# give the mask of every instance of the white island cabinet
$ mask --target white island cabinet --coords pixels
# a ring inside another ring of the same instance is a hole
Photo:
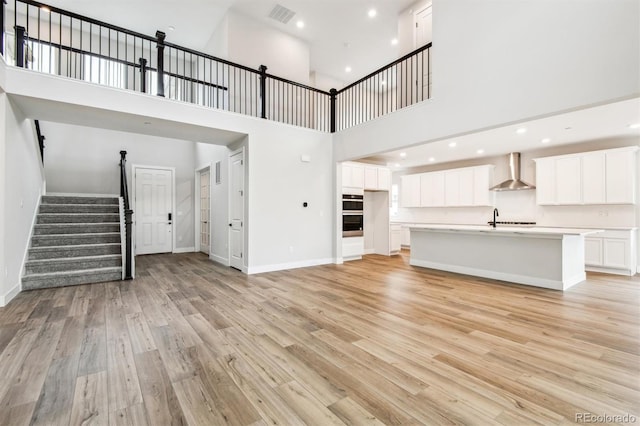
[[[416,225],[411,227],[411,246],[410,261],[411,265],[500,280],[558,290],[565,290],[586,279],[585,266],[585,236],[602,232],[602,230],[585,229],[497,227],[493,228],[481,225]]]

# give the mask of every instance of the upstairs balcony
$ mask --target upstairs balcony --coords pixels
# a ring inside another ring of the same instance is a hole
[[[431,42],[341,89],[326,91],[270,74],[267,66],[261,65],[255,69],[169,42],[160,30],[153,37],[30,0],[8,0],[7,4],[0,2],[1,27],[0,52],[8,64],[36,71],[166,98],[325,132],[337,132],[431,98]]]

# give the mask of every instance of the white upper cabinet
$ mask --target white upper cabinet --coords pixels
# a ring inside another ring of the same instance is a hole
[[[634,204],[636,188],[636,167],[638,146],[536,159],[536,169],[537,203],[541,205],[619,204]]]
[[[342,163],[342,187],[356,188],[363,189],[364,187],[364,166],[353,163]]]
[[[401,207],[421,207],[420,180],[420,175],[415,175],[407,175],[401,176],[400,201]]]
[[[570,157],[566,158],[560,158],[556,160],[556,198],[558,204],[580,204],[582,199],[581,178],[581,158],[577,157]]]
[[[378,190],[384,190],[389,191],[391,187],[391,173],[390,169],[384,167],[380,167],[376,169],[378,174],[377,173]]]
[[[584,204],[602,204],[606,203],[605,179],[605,153],[601,152],[587,153],[582,158],[582,199]]]
[[[494,166],[490,165],[480,166],[401,176],[402,207],[451,207],[474,206],[492,206],[492,193],[488,190],[492,184]]]
[[[636,172],[636,155],[637,147],[632,151],[612,151],[606,152],[605,190],[606,196],[606,202],[609,204],[635,204],[636,185],[637,181]]]
[[[373,166],[364,166],[364,189],[373,190],[377,190],[378,186],[378,172],[377,167]]]
[[[418,175],[420,178],[420,199],[422,207],[434,207],[443,206],[445,202],[445,172],[434,172],[430,173],[426,173]]]

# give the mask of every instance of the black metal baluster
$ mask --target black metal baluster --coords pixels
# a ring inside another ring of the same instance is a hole
[[[0,0],[0,53],[4,58],[5,50],[5,8],[6,0]]]
[[[166,33],[159,31],[156,32],[157,46],[156,44],[157,52],[157,96],[165,97],[164,80],[164,55],[165,41]]]
[[[145,58],[141,57],[140,59],[139,57],[140,73],[140,84],[141,90],[139,90],[143,93],[146,93],[146,67],[147,61]]]

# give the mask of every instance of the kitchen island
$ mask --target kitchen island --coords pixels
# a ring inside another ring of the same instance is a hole
[[[495,228],[487,225],[459,225],[424,224],[410,226],[411,240],[410,265],[417,266],[476,276],[558,290],[565,290],[586,279],[585,266],[585,236],[604,231],[590,229],[499,226]]]

